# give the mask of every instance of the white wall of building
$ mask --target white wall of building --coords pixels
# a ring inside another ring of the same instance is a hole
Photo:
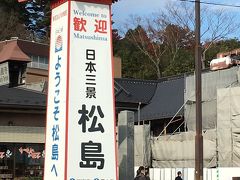
[[[183,180],[194,180],[194,168],[150,168],[150,179],[153,180],[175,180],[176,175],[178,171],[181,171]],[[240,177],[240,168],[218,168],[220,169],[212,168],[204,168],[204,176],[203,180],[232,180],[232,177]],[[135,173],[138,168],[139,167],[135,167]]]

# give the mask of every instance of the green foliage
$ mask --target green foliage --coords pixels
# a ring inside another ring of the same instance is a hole
[[[192,72],[194,69],[194,47],[195,43],[194,34],[192,31],[187,28],[183,28],[177,25],[171,24],[167,25],[165,29],[163,34],[164,40],[163,45],[166,46],[166,51],[164,55],[165,65],[163,72],[163,76],[167,76],[178,75],[188,72]]]
[[[119,42],[120,44],[121,36],[119,34],[117,29],[113,29],[112,32],[112,36],[113,48],[114,46],[113,50],[113,54],[116,54],[119,49],[118,49],[120,45]]]
[[[139,50],[135,45],[125,38],[122,38],[119,42],[115,48],[116,55],[122,58],[123,66],[122,70],[123,72],[123,77],[126,77],[142,79],[157,79],[156,73],[154,67],[148,58],[142,53]],[[194,47],[191,48],[181,48],[178,52],[175,58],[176,59],[172,61],[171,53],[165,53],[164,58],[163,77],[168,76],[179,75],[188,72],[194,72]],[[222,52],[226,52],[240,47],[240,41],[237,39],[229,39],[227,40],[223,40],[213,44],[206,54],[206,58],[209,62],[216,57],[217,53]]]
[[[194,70],[194,53],[190,51],[183,49],[181,49],[178,53],[174,61],[169,62],[169,64],[164,69],[163,76],[170,76],[183,74],[187,72],[193,72]]]
[[[135,45],[126,38],[122,38],[124,39],[119,40],[116,47],[115,45],[114,48],[115,56],[117,56],[121,57],[122,61],[122,76],[126,78],[130,78],[149,79],[156,79],[156,73],[153,66],[152,65],[146,56],[141,52],[139,50]]]
[[[151,39],[149,36],[141,26],[139,26],[134,29],[129,29],[124,38],[120,40],[114,44],[114,49],[115,55],[121,57],[122,61],[122,71],[123,77],[127,77],[143,79],[159,79],[158,72],[156,66],[156,64],[161,71],[161,76],[165,76],[178,75],[187,72],[193,71],[194,67],[194,38],[193,34],[190,30],[181,28],[174,25],[170,25],[163,30],[159,36]],[[159,58],[160,60],[158,64],[153,62],[150,58]],[[130,39],[134,37],[134,41]]]

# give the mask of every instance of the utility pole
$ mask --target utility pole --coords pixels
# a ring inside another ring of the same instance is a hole
[[[195,147],[195,180],[203,180],[203,146],[202,125],[202,97],[201,76],[201,54],[200,33],[200,0],[195,0],[195,44],[196,42],[195,49],[195,82],[196,102],[196,126]]]

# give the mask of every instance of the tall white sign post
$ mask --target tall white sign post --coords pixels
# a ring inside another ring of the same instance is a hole
[[[111,15],[111,0],[86,0],[79,1],[66,0],[52,1],[53,9],[52,8],[51,26],[50,60],[49,69],[49,82],[47,111],[46,148],[45,161],[44,180],[50,180],[61,179],[68,180],[117,180],[117,167],[115,129],[115,117],[112,58]]]

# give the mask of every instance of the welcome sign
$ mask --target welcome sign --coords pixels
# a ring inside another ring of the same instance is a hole
[[[48,102],[47,119],[46,144],[45,170],[44,175],[45,179],[94,180],[94,179],[109,180],[117,180],[117,174],[115,128],[115,117],[114,96],[112,63],[111,16],[110,5],[75,1],[67,1],[54,8],[52,12],[51,46],[50,55],[50,64]]]

